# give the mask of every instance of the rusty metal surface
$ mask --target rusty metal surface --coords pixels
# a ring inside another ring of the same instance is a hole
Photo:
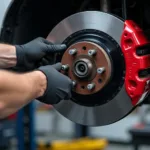
[[[76,93],[86,95],[95,93],[101,90],[108,82],[110,78],[111,74],[111,63],[109,58],[107,54],[104,50],[103,48],[96,44],[91,42],[83,41],[85,42],[79,42],[72,45],[67,49],[62,58],[62,64],[64,65],[68,64],[69,66],[68,75],[72,80],[77,82],[77,84],[74,90]],[[85,80],[78,78],[74,72],[74,62],[78,61],[76,60],[80,60],[82,59],[87,59],[91,64],[91,68],[89,68],[90,73],[91,73],[89,77],[86,79]],[[102,74],[97,74],[97,68],[101,67],[105,67],[105,72]],[[95,88],[92,90],[91,91],[87,89],[87,85],[91,83],[93,83],[95,84]],[[88,56],[88,51],[93,49],[97,52],[95,56]],[[77,54],[75,55],[70,55],[69,52],[70,49],[75,49],[77,50]]]

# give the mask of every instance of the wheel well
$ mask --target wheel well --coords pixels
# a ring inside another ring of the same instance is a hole
[[[62,20],[67,17],[75,13],[80,11],[93,10],[101,10],[102,12],[100,5],[100,0],[65,0],[43,0],[45,1],[39,0],[13,0],[13,1],[6,14],[4,19],[3,26],[0,37],[0,40],[4,42],[16,44],[20,44],[25,43],[35,38],[40,36],[43,37],[47,37],[48,33],[52,30],[52,28]],[[128,19],[134,20],[137,24],[139,24],[148,36],[149,38],[150,32],[150,27],[149,29],[150,23],[149,15],[150,13],[150,4],[149,0],[145,0],[144,2],[132,0],[130,0],[127,4],[126,8]],[[125,19],[123,16],[124,12],[122,1],[118,0],[114,0],[112,4],[110,6],[111,10],[110,12],[115,15]]]
[[[76,8],[74,7],[73,6],[70,0],[65,1],[59,0],[44,0],[44,2],[40,0],[15,0],[11,5],[8,10],[5,17],[1,33],[1,38],[0,36],[1,41],[13,44],[22,44],[27,42],[35,38],[40,36],[43,37],[47,37],[48,34],[56,24],[66,17],[74,13],[75,13]]]

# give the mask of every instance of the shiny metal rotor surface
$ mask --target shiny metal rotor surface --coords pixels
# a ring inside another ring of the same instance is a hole
[[[57,111],[65,117],[74,122],[79,124],[91,126],[99,126],[111,124],[121,119],[127,115],[133,108],[133,106],[130,98],[126,92],[124,84],[122,87],[115,97],[110,101],[109,102],[102,105],[92,107],[88,106],[85,106],[78,104],[71,100],[66,101],[66,100],[61,101],[59,104],[55,105],[54,106]],[[47,39],[55,43],[61,43],[67,38],[74,33],[82,30],[91,29],[102,31],[110,36],[120,45],[120,41],[124,25],[124,22],[118,18],[112,15],[106,13],[95,11],[85,11],[87,12],[83,12],[72,15],[60,22],[51,32],[48,36]],[[100,96],[98,100],[101,100]]]

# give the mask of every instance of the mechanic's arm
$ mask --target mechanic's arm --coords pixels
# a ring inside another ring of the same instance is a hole
[[[64,52],[62,51],[66,50],[66,45],[62,44],[54,44],[41,37],[39,37],[30,42],[23,45],[14,45],[0,44],[0,68],[5,69],[17,66],[17,67],[25,70],[26,71],[30,71],[36,68],[37,68],[37,64],[45,57],[48,55],[51,55],[58,52]]]
[[[0,119],[4,118],[9,115],[12,114],[24,106],[29,103],[34,99],[43,95],[46,89],[47,82],[46,80],[46,76],[40,71],[36,71],[29,73],[23,74],[19,74],[11,72],[5,71],[0,71]]]
[[[59,70],[61,70],[61,66],[63,66],[59,63],[56,64],[51,66],[46,66],[38,68],[37,71],[35,71],[28,73],[19,74],[12,72],[4,71],[0,71],[0,119],[7,117],[9,115],[14,113],[24,106],[29,103],[34,99],[36,99],[40,101],[41,102],[48,104],[56,104],[60,102],[62,100],[69,100],[71,97],[72,81],[66,76],[60,73]]]

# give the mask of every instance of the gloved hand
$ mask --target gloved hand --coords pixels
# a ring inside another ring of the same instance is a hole
[[[20,68],[24,68],[24,70],[29,71],[34,69],[38,67],[37,65],[39,64],[42,59],[43,58],[47,56],[45,55],[50,55],[55,53],[64,51],[66,49],[66,45],[62,44],[56,44],[58,45],[53,44],[45,39],[40,37],[26,44],[22,45],[15,45],[16,49],[17,60],[17,64],[16,67]]]
[[[46,75],[47,79],[47,89],[45,93],[42,97],[36,99],[44,103],[49,104],[56,104],[60,102],[62,100],[69,100],[71,98],[72,82],[68,77],[59,72],[62,66],[61,63],[56,63],[58,64],[45,66],[38,68],[38,70],[43,72]]]

